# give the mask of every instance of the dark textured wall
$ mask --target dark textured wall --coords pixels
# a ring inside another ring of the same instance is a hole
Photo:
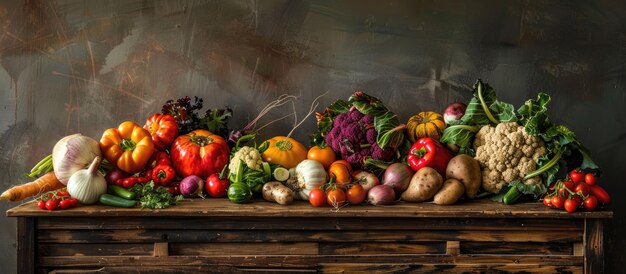
[[[257,113],[263,105],[282,93],[298,95],[301,114],[318,94],[329,91],[321,105],[346,97],[356,88],[380,97],[404,119],[420,110],[441,111],[449,102],[468,99],[474,79],[481,78],[494,86],[502,99],[518,105],[541,90],[552,94],[551,119],[571,127],[592,151],[594,157],[605,171],[601,181],[614,197],[615,219],[607,223],[607,273],[622,272],[625,239],[620,235],[624,230],[626,218],[622,172],[626,161],[626,107],[626,4],[622,1],[205,1],[30,1],[0,0],[0,190],[25,181],[22,174],[49,152],[59,138],[77,131],[98,139],[103,130],[127,119],[142,122],[150,114],[159,110],[166,99],[189,95],[203,96],[207,107],[232,106],[236,112],[232,125],[240,126]],[[0,265],[3,273],[15,273],[15,220],[0,216]],[[285,134],[292,121],[282,121],[267,129],[266,134]],[[294,136],[305,143],[314,125],[312,118]],[[290,107],[279,109],[272,118],[288,114]],[[16,204],[1,202],[0,210],[4,211]]]

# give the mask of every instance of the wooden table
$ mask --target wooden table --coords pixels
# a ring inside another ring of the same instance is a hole
[[[508,206],[486,200],[473,201],[452,206],[401,203],[391,206],[350,206],[339,209],[315,208],[304,202],[283,206],[262,201],[241,205],[234,204],[225,199],[194,199],[163,210],[121,209],[97,205],[50,212],[38,209],[33,202],[8,210],[6,215],[18,218],[18,273],[49,272],[86,273],[90,271],[112,272],[217,272],[257,271],[274,273],[279,270],[294,272],[322,271],[327,272],[386,271],[404,271],[444,273],[473,272],[528,272],[603,273],[603,219],[612,217],[612,211],[580,212],[569,214],[561,210],[552,210],[539,203],[526,203]]]

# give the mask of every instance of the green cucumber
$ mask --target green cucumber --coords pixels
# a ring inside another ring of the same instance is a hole
[[[516,188],[518,187],[511,187],[503,197],[503,203],[509,205],[516,203],[523,195],[523,193]]]
[[[244,203],[248,202],[252,198],[253,194],[249,186],[243,183],[236,183],[238,182],[231,184],[228,189],[227,194],[230,201],[234,203]]]
[[[136,205],[136,201],[132,200],[128,200],[114,195],[106,194],[102,194],[99,198],[99,202],[102,204],[110,206],[128,208],[133,207]]]
[[[128,200],[134,200],[136,195],[135,193],[124,188],[116,185],[109,185],[107,188],[107,192],[112,195],[115,195]]]

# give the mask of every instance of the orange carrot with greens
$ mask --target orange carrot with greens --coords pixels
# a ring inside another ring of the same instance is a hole
[[[12,201],[18,201],[40,194],[50,191],[56,190],[65,187],[56,177],[53,171],[51,171],[40,177],[34,181],[21,185],[10,188],[0,195],[0,199]]]

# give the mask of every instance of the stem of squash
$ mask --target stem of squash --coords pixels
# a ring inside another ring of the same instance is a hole
[[[311,104],[308,112],[304,117],[303,119],[298,122],[296,109],[295,108],[295,104],[292,100],[292,105],[294,112],[293,111],[294,119],[294,126],[291,130],[287,135],[285,139],[286,140],[288,140],[294,131],[309,117],[315,112],[315,110],[319,104],[318,100],[322,97],[329,93],[327,92],[324,93],[316,97]]]

